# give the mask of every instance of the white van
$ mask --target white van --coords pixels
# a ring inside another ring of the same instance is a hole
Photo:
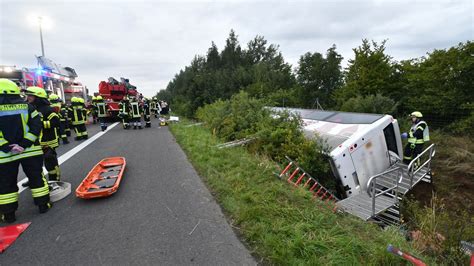
[[[297,114],[302,118],[304,125],[303,129],[306,136],[310,138],[315,138],[316,134],[326,142],[329,147],[330,162],[332,170],[338,185],[338,193],[340,197],[348,197],[356,195],[360,193],[366,193],[368,180],[372,176],[380,173],[386,170],[395,161],[403,157],[402,145],[398,123],[396,119],[389,115],[325,111],[309,109],[283,108],[274,107],[270,109],[277,112],[282,111],[287,111],[291,113]]]

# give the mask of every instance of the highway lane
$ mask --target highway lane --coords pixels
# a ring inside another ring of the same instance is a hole
[[[70,182],[74,190],[92,167],[103,158],[113,156],[124,156],[127,160],[127,169],[119,191],[111,197],[102,199],[88,200],[77,199],[73,194],[56,203],[48,213],[40,215],[32,202],[29,189],[20,194],[20,207],[17,213],[18,222],[32,221],[31,225],[4,254],[0,255],[0,265],[37,264],[87,264],[107,264],[212,265],[253,265],[257,263],[236,236],[227,222],[219,207],[189,162],[167,127],[159,127],[154,119],[152,129],[134,130],[124,130],[118,125],[61,165],[64,180]],[[72,143],[59,149],[61,155],[78,143]],[[90,132],[98,132],[97,125],[90,125]]]

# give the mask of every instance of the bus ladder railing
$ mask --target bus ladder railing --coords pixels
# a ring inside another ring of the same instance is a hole
[[[291,184],[295,187],[301,187],[306,189],[313,194],[313,199],[317,198],[335,212],[336,208],[335,202],[340,200],[330,191],[321,184],[318,180],[313,177],[302,168],[294,161],[287,156],[284,156],[289,162],[279,175],[280,179],[286,178],[287,182]]]

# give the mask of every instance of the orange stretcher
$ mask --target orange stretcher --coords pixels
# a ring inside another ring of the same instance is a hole
[[[124,157],[110,157],[102,160],[96,165],[93,168],[86,177],[76,189],[76,196],[80,198],[87,199],[109,196],[117,191],[120,185],[121,179],[122,179],[126,164],[126,161]]]

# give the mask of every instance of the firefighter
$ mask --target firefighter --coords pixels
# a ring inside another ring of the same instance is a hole
[[[160,105],[161,107],[161,109],[160,114],[163,115],[168,115],[169,113],[169,107],[167,102],[165,101],[161,101]]]
[[[145,98],[143,104],[143,111],[145,123],[145,127],[148,128],[152,127],[151,126],[151,108],[150,103],[151,101],[147,98]]]
[[[96,124],[97,122],[98,115],[97,112],[96,106],[97,102],[97,98],[96,96],[92,96],[90,108],[91,110],[93,120],[93,124]]]
[[[48,172],[48,179],[51,181],[60,181],[60,170],[57,157],[56,148],[59,146],[58,141],[58,133],[60,125],[60,120],[58,115],[52,108],[48,99],[46,91],[42,88],[38,87],[28,87],[26,90],[27,99],[28,103],[32,104],[41,115],[43,124],[40,140],[40,144],[43,151],[44,165]]]
[[[119,118],[123,119],[122,120],[123,128],[125,129],[129,129],[130,109],[130,105],[129,100],[127,96],[126,96],[120,101],[119,106],[120,109]]]
[[[107,129],[106,119],[107,115],[107,108],[106,104],[103,99],[100,95],[96,97],[95,110],[95,114],[96,112],[101,128],[101,130],[104,131]]]
[[[422,120],[423,116],[421,112],[415,111],[410,114],[410,118],[412,123],[409,133],[402,133],[402,138],[407,138],[407,145],[405,146],[403,162],[406,164],[408,164],[422,152],[423,150],[424,143],[430,140],[429,134],[429,130],[428,126],[426,122]]]
[[[149,101],[149,103],[151,114],[153,114],[155,117],[156,119],[156,97],[152,97],[151,101]]]
[[[133,129],[137,129],[137,127],[140,129],[142,129],[141,118],[142,112],[143,114],[143,109],[135,97],[132,97],[130,102],[131,112],[131,120],[133,123]]]
[[[71,123],[75,131],[76,135],[75,140],[87,139],[88,137],[87,128],[86,130],[85,122],[87,115],[87,111],[84,106],[84,100],[80,98],[76,97],[72,97],[71,101],[71,105],[68,111],[68,115],[71,119]]]
[[[8,223],[12,223],[16,221],[15,213],[18,208],[18,200],[19,196],[17,182],[19,167],[21,165],[24,172],[28,178],[34,203],[39,207],[40,213],[45,213],[52,206],[49,201],[49,188],[46,180],[42,174],[43,156],[43,152],[39,143],[39,138],[42,126],[41,115],[29,104],[21,98],[19,89],[15,83],[7,79],[0,79],[0,191],[0,210],[1,220]]]
[[[69,144],[69,141],[66,133],[67,121],[67,111],[62,106],[61,100],[58,95],[54,94],[50,94],[48,98],[54,111],[58,114],[60,120],[59,129],[59,135],[64,145],[65,144]]]

